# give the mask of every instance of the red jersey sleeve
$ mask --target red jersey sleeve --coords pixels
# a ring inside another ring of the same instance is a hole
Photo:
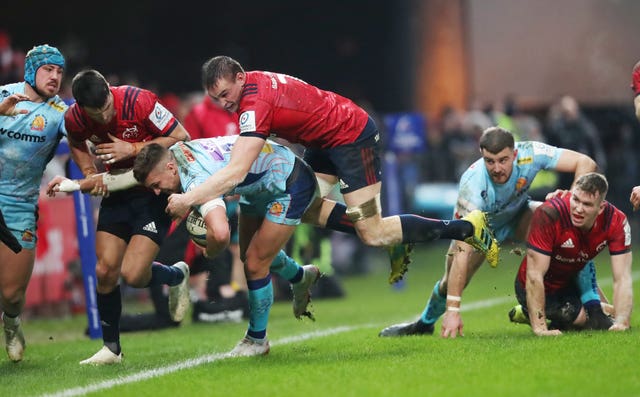
[[[557,233],[558,221],[557,210],[545,202],[536,209],[532,217],[529,235],[527,241],[527,247],[551,257]]]
[[[172,113],[161,104],[157,96],[152,92],[142,89],[135,103],[135,114],[139,115],[144,118],[144,124],[149,134],[157,136],[168,136],[175,129],[178,124],[177,120]]]
[[[87,126],[87,121],[84,115],[80,110],[79,106],[74,102],[69,108],[64,117],[65,123],[65,127],[67,131],[68,137],[72,140],[80,142],[86,140],[89,136]]]
[[[613,207],[614,211],[611,221],[609,230],[610,234],[608,239],[609,251],[611,255],[622,254],[631,251],[631,229],[625,214],[618,209]]]

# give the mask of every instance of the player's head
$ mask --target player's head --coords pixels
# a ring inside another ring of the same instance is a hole
[[[165,193],[166,194],[181,192],[181,187],[177,164],[168,149],[156,143],[153,143],[145,146],[135,158],[133,169],[134,178],[145,186],[153,190],[155,194]]]
[[[45,44],[33,47],[27,54],[25,58],[24,73],[24,79],[40,96],[47,97],[53,97],[59,92],[62,79],[62,75],[65,65],[65,59],[59,50],[55,47]]]
[[[73,79],[72,82],[72,93],[77,104],[83,108],[89,117],[97,122],[105,124],[109,122],[115,114],[115,109],[113,105],[113,97],[110,92],[108,83],[102,74],[97,71],[92,69],[80,71]]]
[[[238,105],[242,92],[245,81],[245,72],[239,62],[227,56],[216,56],[205,62],[202,68],[202,83],[205,90],[212,100],[229,112],[234,112],[238,110]]]
[[[608,191],[608,183],[606,177],[599,173],[592,172],[583,175],[578,178],[574,184],[570,201],[571,219],[573,225],[586,231],[590,230],[594,223],[596,218],[604,209],[606,205],[605,198]]]
[[[494,183],[501,184],[507,182],[511,175],[513,170],[513,164],[517,154],[513,135],[508,130],[498,127],[489,127],[484,131],[479,140],[480,152],[483,157],[486,169]]]

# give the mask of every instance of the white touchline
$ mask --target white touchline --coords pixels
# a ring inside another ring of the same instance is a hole
[[[42,395],[42,397],[66,397],[81,396],[88,393],[111,388],[117,386],[132,383],[149,379],[172,373],[180,370],[192,368],[197,366],[230,358],[226,353],[216,353],[198,357],[156,369],[139,372],[134,374],[81,387],[72,388],[49,394]],[[271,342],[271,346],[283,345],[300,342],[305,340],[333,335],[351,331],[362,328],[368,328],[378,325],[372,324],[364,324],[357,326],[344,326],[287,337],[282,338]],[[514,297],[501,297],[472,302],[464,304],[463,311],[470,311],[498,305],[510,301],[515,301]],[[606,278],[598,281],[599,286],[607,286],[613,283],[612,278]],[[637,280],[640,276],[640,272],[632,272],[633,280]]]

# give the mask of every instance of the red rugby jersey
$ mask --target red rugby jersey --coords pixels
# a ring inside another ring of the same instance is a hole
[[[549,294],[570,284],[585,264],[608,246],[610,255],[617,255],[631,251],[631,239],[630,228],[625,214],[610,203],[606,202],[605,209],[596,219],[593,228],[588,232],[584,233],[572,225],[570,217],[570,196],[563,198],[555,198],[544,203],[535,212],[532,222],[527,244],[529,248],[551,257],[549,268],[544,278],[545,292]],[[518,275],[519,280],[525,285],[527,261],[525,256],[521,264]]]
[[[184,128],[189,132],[192,140],[202,138],[234,135],[238,135],[238,117],[236,113],[231,113],[218,106],[212,101],[210,97],[205,96],[201,102],[195,105],[185,117],[183,124]]]
[[[129,142],[144,142],[159,136],[168,136],[174,130],[178,123],[173,114],[161,105],[156,95],[150,91],[131,86],[111,86],[110,90],[114,98],[115,115],[109,124],[101,124],[91,119],[82,108],[75,103],[71,106],[65,115],[65,126],[70,137],[76,141],[90,140],[94,144],[107,143],[112,141],[107,134],[113,135],[119,139]],[[134,158],[117,162],[106,167],[108,169],[121,169],[133,167]]]
[[[329,148],[354,142],[363,130],[369,118],[365,111],[350,100],[335,93],[320,89],[292,76],[271,72],[253,71],[246,73],[246,79],[239,105],[239,123],[240,133],[257,133],[266,137],[275,136],[285,139],[292,143],[298,143],[311,148]]]

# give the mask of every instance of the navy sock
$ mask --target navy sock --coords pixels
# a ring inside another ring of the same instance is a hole
[[[105,345],[116,354],[119,354],[121,350],[119,338],[119,325],[122,308],[122,304],[120,286],[118,285],[114,290],[106,294],[97,293],[97,305],[102,327],[103,340]]]
[[[416,215],[408,214],[400,215],[403,238],[402,243],[416,243],[429,242],[438,239],[448,239],[463,240],[473,234],[473,227],[468,221],[460,220],[443,220],[427,218]]]
[[[184,275],[181,270],[177,268],[172,266],[168,266],[154,261],[151,266],[152,275],[148,285],[146,286],[148,287],[152,285],[159,285],[166,284],[170,286],[174,286],[180,284],[184,278]]]
[[[346,215],[346,211],[347,207],[343,204],[337,202],[335,206],[332,210],[327,220],[325,228],[333,230],[338,231],[349,234],[356,235],[356,232],[352,221],[348,219]]]

